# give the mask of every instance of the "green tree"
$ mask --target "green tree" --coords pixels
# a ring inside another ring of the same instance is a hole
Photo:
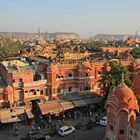
[[[91,49],[89,48],[96,48],[94,47],[98,48],[99,47],[103,47],[104,46],[104,42],[102,41],[88,41],[84,44],[87,48]]]
[[[135,58],[140,58],[140,48],[138,47],[136,47],[130,51],[130,54]]]
[[[123,66],[120,62],[116,61],[111,61],[109,65],[110,65],[111,68],[109,72],[108,70],[104,75],[104,77],[100,81],[103,86],[104,95],[103,102],[104,104],[109,94],[114,87],[120,85],[122,81],[122,76],[124,73],[124,82],[125,82],[127,86],[131,87],[132,85],[132,83],[130,79],[131,74],[130,73],[127,69],[127,68]]]
[[[10,56],[17,56],[18,55],[20,50],[21,50],[22,46],[23,45],[19,42],[21,41],[14,41],[8,38],[1,37],[0,40],[0,58],[3,60]]]

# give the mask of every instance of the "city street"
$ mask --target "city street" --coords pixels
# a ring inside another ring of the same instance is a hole
[[[95,127],[91,128],[93,129],[87,130],[77,130],[75,134],[74,135],[74,133],[64,137],[58,136],[56,136],[52,137],[52,140],[103,140],[103,138],[105,134],[105,127],[103,126],[99,126]],[[75,135],[75,138],[74,136]]]
[[[64,125],[69,126],[76,126],[77,123],[82,121],[83,126],[82,127],[80,130],[76,130],[76,132],[71,134],[64,137],[62,137],[57,134],[53,136],[52,135],[52,140],[84,140],[88,139],[89,140],[93,140],[94,137],[94,140],[103,140],[103,138],[105,134],[105,126],[96,125],[91,129],[87,129],[87,125],[86,124],[88,123],[89,119],[89,117],[87,117],[83,120],[79,119],[76,120],[72,119],[65,120],[64,124],[63,122],[63,127]],[[17,123],[18,129],[18,136],[13,136],[14,132],[12,128],[8,129],[6,126],[5,128],[0,130],[0,139],[2,138],[4,140],[21,140],[21,138],[25,138],[25,136],[29,130],[32,130],[31,125],[24,125],[23,123],[19,123],[18,125]],[[40,133],[44,134],[50,131],[51,132],[49,128],[41,128]],[[102,115],[104,115],[103,113]]]
[[[64,137],[63,137],[56,135],[52,137],[52,140],[93,140],[94,137],[94,140],[103,140],[103,138],[105,134],[105,127],[103,126],[96,126],[89,130],[88,129],[76,130],[76,132],[71,134]],[[12,131],[0,131],[0,139],[5,140],[19,140],[22,138],[18,136],[17,137],[12,135]],[[22,131],[19,132],[22,133]],[[21,134],[20,135],[21,137]]]

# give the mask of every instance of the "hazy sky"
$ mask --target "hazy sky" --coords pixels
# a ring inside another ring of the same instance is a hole
[[[79,34],[83,37],[88,37],[99,33],[122,34],[135,34],[136,30],[140,33],[140,0],[0,0],[0,32],[5,31],[32,32],[36,32],[40,26],[41,32],[75,32]]]

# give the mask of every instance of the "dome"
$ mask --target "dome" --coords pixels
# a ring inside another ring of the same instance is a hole
[[[114,93],[115,95],[119,101],[122,101],[124,98],[128,100],[131,98],[135,98],[133,91],[124,83],[122,83],[122,84],[116,87],[115,86]]]
[[[139,107],[137,103],[137,100],[132,90],[133,89],[131,89],[123,82],[122,84],[114,88],[111,94],[110,95],[110,96],[114,95],[113,96],[115,95],[115,99],[116,97],[117,99],[119,103],[118,105],[120,109],[121,106],[122,107],[126,107],[126,105],[128,110],[129,110],[133,109],[131,110],[137,110],[139,113]]]
[[[134,67],[135,71],[139,71],[140,69],[140,59],[136,59],[134,62]]]
[[[83,68],[86,69],[92,69],[91,63],[87,62],[84,62],[82,65]]]

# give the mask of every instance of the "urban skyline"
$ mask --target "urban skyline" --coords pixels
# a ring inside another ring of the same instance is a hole
[[[89,37],[99,33],[116,34],[134,34],[137,30],[139,33],[140,24],[137,15],[140,12],[139,7],[140,1],[136,0],[135,1],[127,0],[122,1],[120,0],[116,1],[110,0],[101,0],[97,1],[97,0],[92,1],[88,0],[84,1],[85,0],[75,0],[77,1],[71,0],[67,1],[61,0],[58,1],[54,0],[32,0],[26,1],[28,0],[20,1],[16,0],[12,1],[8,0],[4,0],[6,1],[1,1],[0,10],[0,19],[1,17],[0,30],[2,32],[7,32],[11,31],[16,32],[36,32],[40,26],[41,32],[71,32],[78,33],[82,37]]]

